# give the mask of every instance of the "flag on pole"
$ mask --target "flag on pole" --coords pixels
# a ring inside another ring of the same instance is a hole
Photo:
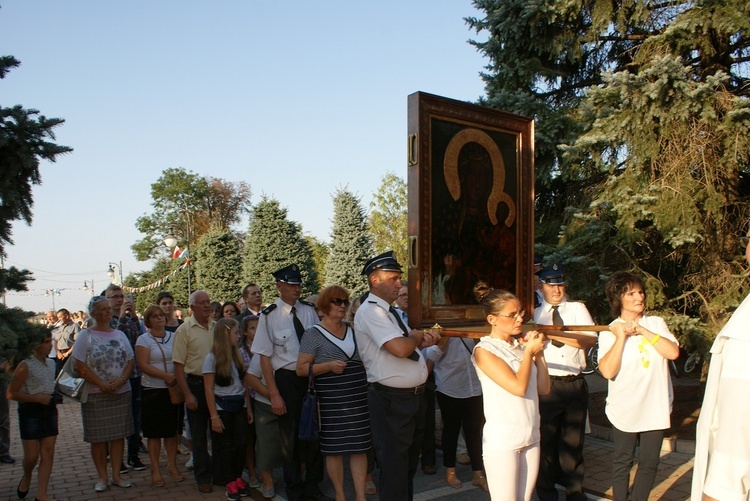
[[[182,249],[179,255],[180,258],[186,257],[185,258],[189,257],[188,254],[188,249]]]
[[[179,246],[175,246],[172,256],[172,259],[176,259],[182,256],[180,254],[181,252],[181,248],[180,250]]]

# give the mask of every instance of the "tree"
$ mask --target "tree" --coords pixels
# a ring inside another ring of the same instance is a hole
[[[44,160],[55,162],[58,156],[72,151],[70,147],[58,145],[50,141],[55,139],[54,130],[65,121],[57,118],[47,118],[34,109],[25,109],[19,105],[9,108],[0,108],[0,214],[0,255],[5,255],[5,244],[12,244],[12,223],[19,219],[31,225],[33,203],[32,186],[41,184],[40,162]],[[32,347],[46,334],[47,330],[28,321],[34,315],[19,308],[8,308],[0,304],[0,359],[20,359],[29,355]],[[11,267],[0,271],[0,296],[7,291],[26,291],[28,281],[33,279],[29,271]],[[4,78],[12,68],[19,66],[20,62],[12,56],[2,56],[0,60],[0,79]]]
[[[699,2],[610,2],[601,0],[531,3],[520,0],[474,1],[487,17],[467,20],[473,28],[489,33],[488,41],[473,43],[492,60],[484,76],[487,86],[486,104],[537,118],[537,236],[549,259],[565,261],[581,295],[600,318],[606,318],[602,282],[616,269],[634,269],[646,278],[649,308],[663,315],[688,348],[704,348],[749,288],[741,279],[746,270],[735,237],[745,231],[748,218],[748,152],[750,148],[750,82],[746,76],[750,50],[750,7],[745,1]]]
[[[316,276],[321,277],[325,277],[325,270],[330,254],[330,246],[325,242],[320,241],[315,237],[310,235],[306,235],[305,238],[308,244],[311,248]]]
[[[163,171],[158,180],[151,185],[151,191],[153,212],[149,215],[145,214],[137,219],[136,228],[146,236],[131,246],[137,259],[142,260],[165,256],[168,251],[163,244],[163,235],[172,230],[182,234],[183,240],[189,238],[193,243],[213,227],[229,229],[240,222],[249,211],[251,191],[246,182],[231,182],[217,178],[205,177],[183,168],[170,168]]]
[[[235,301],[241,296],[242,287],[241,276],[242,263],[241,246],[235,235],[227,229],[216,227],[203,234],[195,248],[195,268],[198,286],[207,291],[211,299],[222,302]]]
[[[264,292],[264,301],[273,302],[278,296],[272,273],[290,264],[297,264],[300,268],[303,281],[302,288],[302,297],[318,293],[318,278],[314,265],[311,248],[302,234],[301,225],[287,219],[287,209],[281,207],[278,201],[264,196],[261,201],[252,208],[249,227],[244,248],[243,265],[243,273],[244,281],[257,283]]]
[[[369,227],[373,236],[372,243],[376,255],[393,249],[399,262],[403,265],[408,262],[408,200],[406,183],[394,173],[390,172],[383,176],[379,190],[374,194],[370,207]]]
[[[373,254],[365,213],[359,198],[345,189],[338,189],[333,197],[334,213],[331,250],[325,269],[325,285],[339,285],[345,287],[354,296],[362,294],[368,289],[366,279],[361,273],[365,263]]]
[[[134,273],[125,277],[124,282],[126,286],[135,288],[146,287],[152,287],[146,290],[133,293],[137,310],[143,312],[148,305],[156,303],[156,299],[159,292],[170,291],[174,297],[175,305],[182,308],[188,308],[189,304],[187,278],[188,268],[182,265],[186,264],[184,259],[172,259],[168,257],[163,257],[156,260],[151,270]],[[191,280],[193,285],[197,283],[195,271],[195,266],[190,266]],[[194,286],[194,290],[199,287]]]

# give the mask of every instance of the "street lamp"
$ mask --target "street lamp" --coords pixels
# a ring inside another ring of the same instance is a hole
[[[89,294],[93,296],[94,294],[95,296],[95,290],[94,281],[93,279],[90,281],[84,281],[83,285],[82,290],[87,291],[89,291]],[[89,287],[89,283],[91,284]]]
[[[48,297],[52,296],[52,310],[56,312],[55,301],[55,296],[60,296],[62,292],[58,289],[48,289],[46,290],[45,291],[45,296]]]
[[[112,282],[117,285],[123,285],[122,267],[122,263],[120,260],[119,264],[110,262],[108,263],[109,267],[107,274],[110,278]],[[119,284],[116,280],[115,270],[114,267],[117,267],[119,274]]]

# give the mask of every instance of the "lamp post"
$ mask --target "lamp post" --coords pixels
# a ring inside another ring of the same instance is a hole
[[[58,289],[48,289],[46,290],[45,291],[45,296],[48,297],[52,296],[52,310],[56,312],[55,301],[55,296],[60,296],[62,292]]]
[[[93,279],[89,281],[84,281],[84,283],[82,289],[85,291],[89,291],[89,294],[93,296],[94,294],[95,296],[95,290],[94,281]],[[89,287],[89,283],[91,284]]]
[[[123,283],[122,267],[122,263],[120,260],[119,264],[110,262],[108,264],[109,268],[107,274],[110,278],[112,282],[118,285],[122,285]],[[119,274],[119,284],[116,280],[115,270],[114,267],[117,267]]]

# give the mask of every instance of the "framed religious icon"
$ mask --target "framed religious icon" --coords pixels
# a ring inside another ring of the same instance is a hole
[[[410,298],[408,316],[411,328],[424,328],[438,324],[443,327],[477,326],[487,322],[475,294],[475,289],[484,286],[511,291],[519,297],[526,311],[533,311],[533,276],[534,124],[532,119],[494,109],[418,92],[408,97],[408,221],[409,243],[408,284]]]

